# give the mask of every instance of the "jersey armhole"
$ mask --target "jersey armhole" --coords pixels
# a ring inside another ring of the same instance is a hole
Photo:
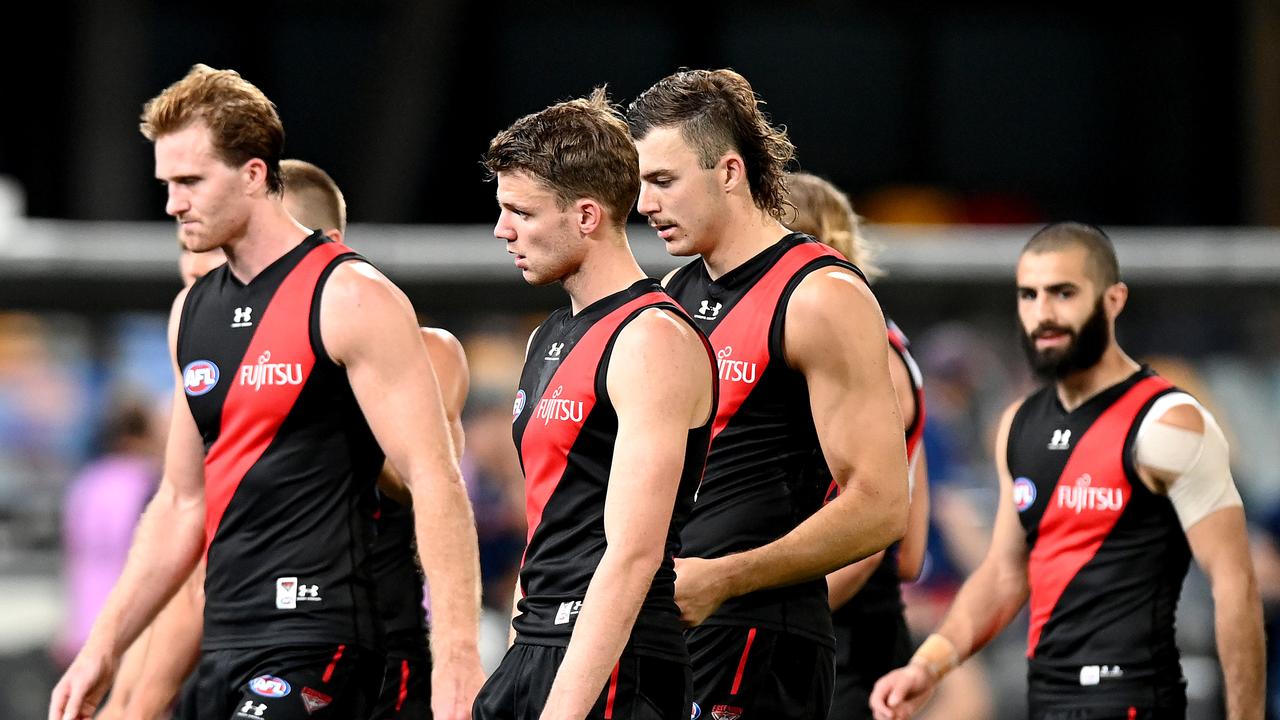
[[[914,412],[912,421],[906,429],[905,436],[910,438],[920,431],[925,420],[925,411],[922,375],[917,364],[906,348],[901,348],[896,344],[890,341],[889,346],[902,363],[906,370],[912,387],[911,397]]]
[[[182,350],[184,343],[189,316],[192,311],[192,299],[195,288],[195,283],[187,292],[183,300],[183,305],[180,311],[179,318],[179,325],[175,334],[174,345],[171,349],[172,353],[172,360],[175,364],[179,373],[182,371],[182,364],[181,359],[183,355]]]
[[[1017,445],[1016,438],[1020,435],[1022,426],[1024,425],[1029,403],[1033,396],[1022,398],[1015,411],[1006,435],[1004,452],[1005,458],[1005,466],[1011,477],[1013,473],[1012,469],[1014,465],[1013,450]]]
[[[324,288],[329,278],[339,265],[345,262],[354,261],[369,262],[362,256],[352,251],[332,258],[318,276],[313,294],[310,310],[309,325],[309,342],[317,363],[323,363],[330,367],[337,367],[325,349],[321,332],[320,311]]]
[[[776,360],[785,367],[795,370],[786,363],[784,342],[786,314],[792,294],[801,282],[813,272],[831,266],[838,266],[853,271],[865,284],[867,280],[862,271],[850,262],[837,255],[822,255],[805,264],[789,279],[780,296],[770,328],[768,344],[770,361]]]
[[[613,409],[607,386],[607,374],[613,351],[617,340],[623,330],[636,318],[644,312],[654,308],[667,309],[683,317],[685,313],[674,303],[664,300],[637,308],[628,314],[613,331],[602,352],[600,361],[597,366],[594,387],[597,400],[597,406],[603,402]]]

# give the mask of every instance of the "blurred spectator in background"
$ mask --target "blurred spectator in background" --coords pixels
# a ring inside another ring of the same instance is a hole
[[[917,345],[929,403],[929,416],[922,439],[930,462],[931,514],[925,566],[916,585],[904,586],[909,626],[917,640],[937,626],[964,578],[970,573],[986,552],[997,494],[995,478],[989,469],[994,438],[990,436],[1006,390],[1007,376],[989,338],[966,323],[950,322],[936,325],[921,334]],[[1005,696],[1018,703],[1023,690],[992,689],[996,676],[987,673],[988,657],[999,650],[999,644],[980,655],[982,662],[965,664],[946,677],[939,687],[939,699],[919,716],[924,719],[969,718],[976,720],[994,717],[994,707],[1006,705]]]
[[[136,524],[158,484],[162,443],[157,432],[157,420],[147,403],[127,397],[114,401],[102,429],[102,454],[86,466],[71,482],[66,492],[62,515],[63,523],[65,578],[67,585],[68,617],[55,644],[55,658],[63,665],[68,664],[86,640],[93,622],[121,572],[131,544]]]
[[[19,547],[52,546],[57,538],[56,517],[60,491],[66,479],[89,450],[87,424],[93,405],[88,361],[89,348],[76,343],[75,333],[58,331],[74,329],[32,314],[0,312],[0,521],[5,521],[4,534],[0,535],[0,548],[14,541]]]

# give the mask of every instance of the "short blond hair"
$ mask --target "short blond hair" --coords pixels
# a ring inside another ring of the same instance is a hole
[[[280,162],[285,192],[294,198],[300,217],[294,218],[308,228],[326,230],[335,229],[345,234],[347,219],[347,209],[344,196],[335,181],[324,170],[313,164],[299,159],[286,159]]]

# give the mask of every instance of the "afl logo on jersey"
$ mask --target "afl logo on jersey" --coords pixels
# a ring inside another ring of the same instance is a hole
[[[1020,477],[1015,480],[1013,487],[1013,500],[1018,511],[1023,512],[1032,506],[1036,499],[1037,492],[1035,484],[1029,479],[1025,477]]]
[[[700,720],[702,713],[701,708],[697,702],[693,702],[691,710],[691,720]]]
[[[523,389],[521,389],[517,392],[513,406],[513,420],[519,417],[526,404],[526,395]]]
[[[291,691],[291,687],[289,683],[283,679],[269,675],[261,675],[251,680],[249,684],[249,689],[254,693],[263,697],[277,698],[287,696]]]
[[[188,396],[202,396],[214,388],[218,382],[220,375],[220,371],[216,364],[208,360],[197,360],[188,364],[183,371],[183,379],[185,391]]]

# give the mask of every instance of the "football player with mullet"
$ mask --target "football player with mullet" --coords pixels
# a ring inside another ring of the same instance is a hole
[[[654,279],[646,278],[627,245],[625,223],[640,188],[636,153],[626,125],[601,88],[588,98],[562,102],[520,119],[492,139],[483,164],[497,182],[498,219],[495,229],[527,283],[537,285],[560,282],[571,304],[556,311],[531,335],[513,409],[513,436],[525,477],[528,538],[515,595],[513,644],[475,701],[474,720],[689,720],[689,662],[675,597],[674,555],[704,467],[716,402],[714,360],[707,340]]]
[[[877,681],[871,703],[878,720],[904,720],[923,706],[941,676],[986,645],[1029,600],[1028,673],[1029,710],[1032,720],[1132,720],[1185,718],[1186,696],[1174,631],[1176,605],[1191,557],[1203,568],[1212,585],[1218,655],[1223,670],[1226,717],[1235,720],[1262,720],[1264,664],[1261,604],[1249,554],[1242,503],[1230,473],[1227,441],[1213,417],[1192,397],[1130,358],[1115,340],[1115,322],[1129,298],[1109,237],[1097,226],[1067,222],[1048,225],[1033,236],[1021,252],[1016,271],[1018,314],[1024,350],[1044,387],[1008,408],[1000,421],[995,451],[1001,493],[988,555],[962,587],[939,629],[927,638],[908,663]]]
[[[198,65],[145,106],[141,131],[155,144],[156,176],[168,191],[167,212],[179,220],[182,243],[196,253],[223,248],[228,262],[177,295],[169,321],[177,384],[162,484],[140,524],[128,563],[84,647],[51,695],[49,719],[90,718],[111,682],[121,655],[205,556],[204,642],[197,672],[200,718],[346,718],[366,715],[381,684],[383,665],[369,557],[377,473],[387,458],[412,492],[423,566],[431,582],[437,628],[434,634],[433,709],[436,720],[464,718],[483,677],[478,650],[478,565],[474,522],[453,451],[439,390],[410,302],[393,284],[344,246],[298,224],[281,204],[283,129],[271,100],[235,72]]]
[[[705,477],[681,541],[685,545],[677,564],[676,598],[685,621],[694,677],[694,712],[720,720],[827,718],[832,697],[835,646],[825,575],[883,550],[903,535],[909,508],[904,428],[889,369],[889,349],[883,315],[861,272],[835,251],[804,234],[790,232],[781,221],[787,214],[785,168],[795,151],[784,131],[769,124],[747,79],[730,70],[692,70],[668,76],[634,99],[627,116],[640,155],[641,189],[637,207],[674,256],[701,256],[668,277],[665,286],[709,336],[719,361],[720,397]],[[830,478],[841,488],[838,497],[824,505]]]
[[[928,473],[922,438],[926,412],[923,377],[911,353],[906,336],[892,320],[887,320],[891,353],[890,369],[903,420],[908,457],[911,499],[908,526],[903,539],[884,550],[827,575],[828,595],[836,638],[836,674],[830,720],[855,720],[872,717],[868,697],[877,678],[910,659],[912,647],[899,583],[915,581],[923,566],[927,539],[929,506]],[[845,193],[824,178],[798,171],[787,176],[788,197],[794,208],[794,217],[786,222],[789,228],[809,235],[834,248],[871,279],[884,274],[874,263],[874,250],[861,231],[861,223]],[[828,492],[837,492],[834,482]]]

